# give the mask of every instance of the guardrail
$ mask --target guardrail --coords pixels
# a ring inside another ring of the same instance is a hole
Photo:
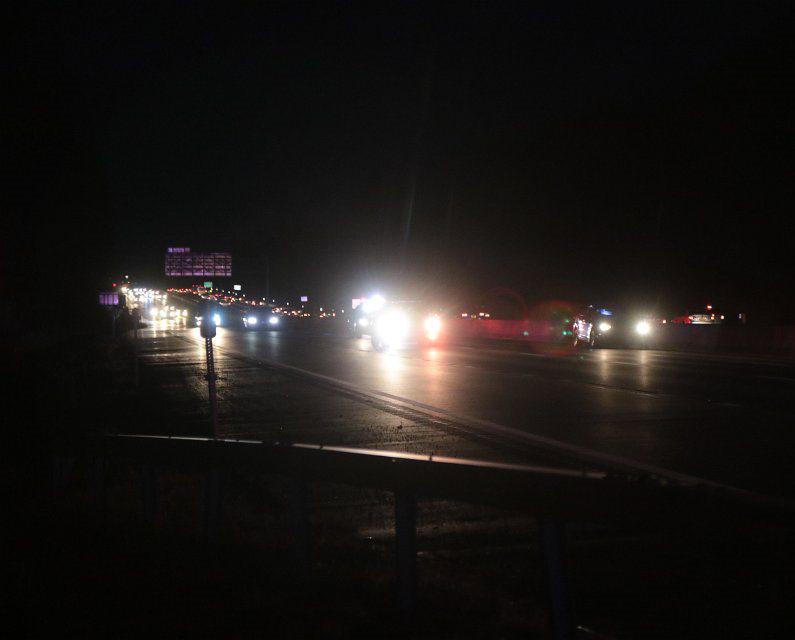
[[[725,528],[727,522],[753,527],[792,527],[793,510],[774,502],[748,498],[710,486],[681,486],[656,477],[554,468],[321,445],[268,443],[260,441],[141,435],[107,435],[94,446],[96,499],[104,509],[107,460],[124,460],[139,467],[144,518],[151,519],[157,510],[157,470],[166,467],[205,475],[204,531],[212,539],[221,525],[222,484],[226,472],[235,470],[288,477],[291,485],[291,509],[296,559],[306,571],[309,566],[311,536],[306,486],[311,482],[329,482],[392,492],[395,496],[396,560],[398,607],[409,616],[416,604],[416,517],[418,500],[439,499],[517,510],[530,514],[539,520],[541,548],[545,560],[554,638],[570,638],[572,633],[564,566],[565,525],[574,522],[635,525],[655,529],[676,527],[688,522]],[[56,471],[68,468],[63,459],[56,459]]]

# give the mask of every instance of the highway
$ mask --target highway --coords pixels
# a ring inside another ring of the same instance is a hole
[[[640,350],[581,350],[555,355],[538,354],[521,345],[444,345],[380,353],[373,351],[369,341],[313,331],[246,332],[220,329],[215,341],[221,377],[222,417],[227,425],[274,420],[274,382],[255,376],[278,373],[280,380],[302,379],[301,390],[282,393],[294,398],[309,387],[323,388],[324,396],[313,395],[311,413],[306,402],[285,411],[299,411],[307,422],[339,411],[335,394],[372,412],[375,406],[409,411],[403,417],[427,416],[426,424],[433,427],[448,423],[465,429],[453,441],[426,428],[421,435],[422,447],[412,446],[410,432],[402,433],[403,448],[446,454],[486,457],[532,458],[546,455],[585,465],[659,474],[686,482],[706,481],[795,502],[790,466],[795,447],[792,401],[795,390],[795,362],[781,360]],[[149,361],[164,364],[189,354],[192,368],[201,370],[202,345],[197,329],[155,328],[142,332],[142,340],[150,340]],[[374,438],[372,425],[366,437],[354,434],[335,442],[333,425],[324,432],[323,441],[370,447]],[[190,377],[197,398],[204,392],[199,375]],[[381,424],[370,416],[364,422]],[[385,435],[386,445],[396,443]],[[248,418],[235,417],[248,411]],[[336,423],[343,430],[344,418]],[[250,426],[242,434],[252,435]]]

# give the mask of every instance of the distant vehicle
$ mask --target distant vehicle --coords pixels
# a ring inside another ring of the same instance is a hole
[[[207,302],[203,304],[203,309],[195,316],[196,326],[201,327],[204,315],[211,318],[216,327],[221,326],[226,326],[228,322],[227,312],[221,310],[219,306],[213,302]]]
[[[587,344],[589,347],[594,348],[603,342],[607,336],[613,330],[613,326],[615,321],[614,312],[608,309],[589,306],[575,315],[572,326],[572,343],[575,347]]]
[[[352,336],[358,339],[366,335],[370,336],[374,326],[374,321],[377,316],[382,310],[386,304],[386,299],[382,296],[377,294],[365,299],[351,312],[347,319],[348,327]]]
[[[708,305],[705,311],[698,312],[674,317],[671,322],[675,324],[692,324],[696,325],[721,324],[726,320],[725,314],[713,311],[712,305]]]
[[[373,296],[359,306],[348,320],[351,333],[356,339],[366,335],[370,337],[373,348],[378,351],[415,345],[434,344],[442,338],[442,322],[439,315],[428,310],[425,304],[415,301],[386,301],[382,296]]]
[[[593,348],[608,346],[645,346],[647,340],[654,330],[656,321],[644,316],[628,316],[618,312],[613,308],[609,309],[592,305],[583,309],[575,315],[572,325],[572,345],[576,347],[583,345]]]
[[[242,314],[241,320],[244,329],[249,330],[267,330],[271,331],[281,329],[282,323],[281,319],[278,315],[271,312],[272,311],[250,311]]]

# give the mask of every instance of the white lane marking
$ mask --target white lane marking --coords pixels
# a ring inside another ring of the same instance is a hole
[[[758,504],[766,504],[795,510],[795,502],[770,496],[708,479],[667,469],[622,456],[602,452],[472,416],[457,413],[375,389],[369,389],[334,377],[264,358],[259,360],[226,347],[216,347],[217,350],[248,361],[297,374],[377,401],[387,400],[403,408],[418,410],[431,417],[452,422],[463,427],[478,427],[486,433],[497,434],[507,439],[572,455],[580,459],[606,466],[618,467],[667,479],[683,486],[704,486],[719,490]],[[199,344],[196,340],[173,334],[180,339]]]

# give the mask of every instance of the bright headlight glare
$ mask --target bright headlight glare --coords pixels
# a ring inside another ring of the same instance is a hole
[[[213,317],[213,321],[217,327],[218,326],[221,324],[221,316],[218,314],[214,314]]]
[[[636,332],[640,335],[647,335],[650,333],[651,329],[649,322],[645,321],[639,321],[635,326]]]
[[[250,316],[252,317],[247,317],[247,323],[253,325],[257,324],[258,320],[256,316]]]
[[[360,327],[368,327],[369,325],[369,319],[365,317],[361,317],[358,323]]]
[[[269,319],[269,323],[272,325],[274,325],[278,324],[279,320],[279,318],[275,316],[271,316]]]
[[[424,324],[426,335],[429,339],[434,340],[439,336],[441,329],[441,321],[439,317],[435,315],[431,315],[426,318]]]
[[[610,330],[611,329],[611,325],[609,323],[605,322],[601,322],[598,327],[601,332],[606,332]]]
[[[380,294],[377,294],[363,301],[362,305],[364,313],[372,313],[379,310],[384,306],[385,300]]]
[[[403,313],[398,311],[393,311],[380,318],[377,324],[378,334],[385,343],[393,344],[405,338],[408,332],[409,321],[407,316]]]

